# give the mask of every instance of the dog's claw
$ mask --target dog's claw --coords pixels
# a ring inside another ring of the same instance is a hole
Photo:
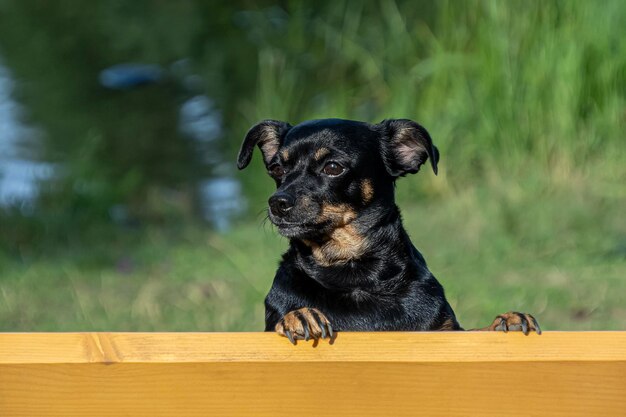
[[[534,317],[535,316],[529,315],[531,317],[533,324],[535,328],[536,333],[540,335],[542,332],[540,327],[537,321]]]
[[[316,323],[320,329],[321,331],[321,338],[324,339],[327,337],[326,327],[324,322],[320,317],[315,310],[309,309],[309,310],[314,318]]]
[[[499,317],[501,318],[500,325],[502,331],[506,333],[507,331],[508,333],[508,327],[506,321],[507,320],[503,317]]]
[[[285,330],[285,334],[290,341],[293,345],[296,345],[296,343],[291,332],[289,330]]]
[[[326,331],[325,326],[323,323],[319,323],[318,321],[321,331],[321,338],[324,339],[325,339],[327,335]]]
[[[329,336],[330,339],[334,338],[333,337],[333,330],[331,325],[329,321],[327,324]]]
[[[524,335],[528,335],[529,334],[528,325],[528,321],[524,314],[522,314],[518,312],[514,312],[514,314],[515,314],[519,317],[520,321],[521,328]]]

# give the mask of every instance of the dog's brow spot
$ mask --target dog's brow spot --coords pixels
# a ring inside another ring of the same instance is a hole
[[[286,149],[285,149],[280,152],[282,157],[284,161],[288,160],[289,155],[289,151]]]
[[[365,204],[369,203],[372,199],[374,195],[374,191],[371,180],[367,178],[361,182],[361,192],[363,203]]]
[[[314,155],[314,159],[317,161],[321,160],[323,158],[330,153],[329,149],[323,147],[318,149],[317,149]]]

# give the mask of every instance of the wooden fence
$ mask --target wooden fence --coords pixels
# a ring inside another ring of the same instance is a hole
[[[0,417],[90,416],[326,416],[507,416],[626,416],[626,332],[544,332],[542,336],[483,332],[443,332],[439,333],[340,333],[334,341],[302,342],[295,346],[274,334],[266,333],[0,333]]]

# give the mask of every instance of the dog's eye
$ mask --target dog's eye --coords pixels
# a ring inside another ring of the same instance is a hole
[[[345,169],[343,166],[335,162],[329,162],[324,166],[323,170],[324,174],[328,175],[329,176],[337,176],[343,173]]]
[[[283,167],[277,164],[275,164],[269,168],[269,174],[275,178],[281,178],[285,173],[285,171]]]

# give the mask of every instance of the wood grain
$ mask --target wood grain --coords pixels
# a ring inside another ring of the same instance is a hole
[[[503,416],[508,415],[549,416],[626,416],[626,332],[550,332],[526,337],[519,333],[441,332],[437,333],[341,333],[331,346],[326,340],[317,344],[301,342],[296,346],[270,333],[0,333],[0,416],[228,416],[282,416],[313,413],[331,416]]]

